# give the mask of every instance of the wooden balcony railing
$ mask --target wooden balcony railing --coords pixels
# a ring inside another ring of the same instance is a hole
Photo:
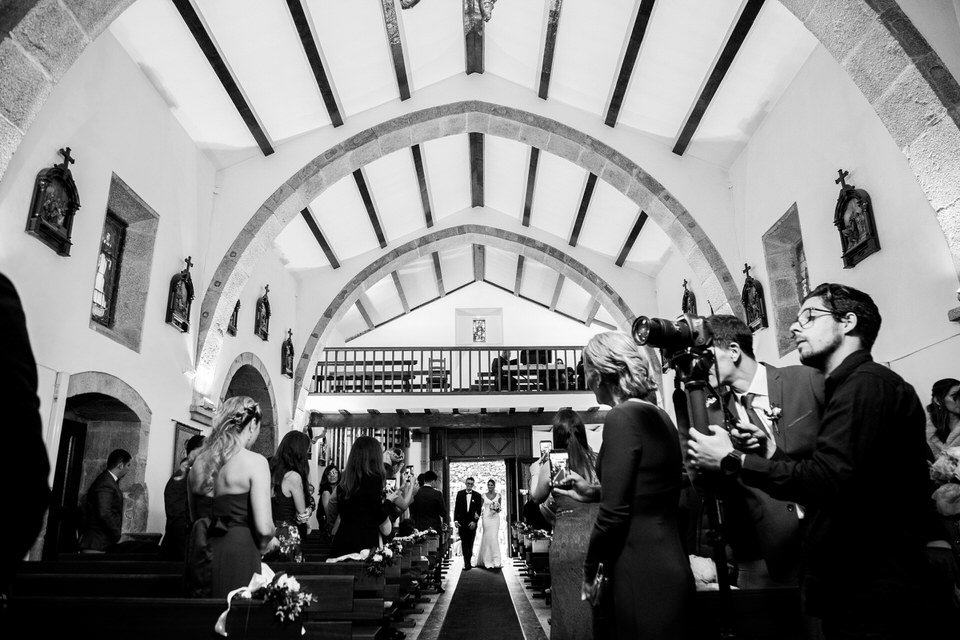
[[[512,346],[496,347],[327,348],[316,366],[314,392],[321,393],[448,393],[454,394],[513,393],[552,393],[585,390],[582,362],[582,347],[564,346]],[[509,353],[505,360],[499,356],[504,350]]]

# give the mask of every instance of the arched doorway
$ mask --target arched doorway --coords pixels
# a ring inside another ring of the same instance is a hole
[[[149,508],[149,498],[144,480],[151,418],[151,412],[142,398],[133,388],[114,376],[100,372],[86,372],[71,376],[58,450],[51,504],[43,546],[43,558],[55,558],[57,554],[76,551],[80,511],[87,487],[105,467],[107,457],[112,450],[120,448],[127,450],[132,455],[132,469],[121,482],[124,499],[123,534],[141,533],[146,530]]]
[[[272,387],[267,373],[261,361],[252,354],[246,352],[235,360],[227,376],[221,401],[238,396],[249,396],[261,406],[262,418],[260,435],[251,450],[267,457],[272,456],[276,449],[277,441],[277,426],[276,405]]]

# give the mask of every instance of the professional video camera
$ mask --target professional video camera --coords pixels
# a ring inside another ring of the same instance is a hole
[[[685,314],[675,321],[644,316],[637,317],[632,326],[632,337],[638,345],[660,348],[664,359],[664,369],[675,369],[681,382],[687,382],[695,380],[708,380],[711,367],[715,364],[714,354],[710,347],[712,343],[712,334],[705,318],[689,314]]]

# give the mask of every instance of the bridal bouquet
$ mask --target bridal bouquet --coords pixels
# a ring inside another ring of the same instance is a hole
[[[500,513],[502,509],[500,502],[499,501],[494,501],[490,503],[490,510],[496,513]]]

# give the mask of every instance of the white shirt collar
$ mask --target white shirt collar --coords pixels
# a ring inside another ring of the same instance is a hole
[[[114,474],[111,470],[108,469],[107,471],[116,482],[119,482],[119,480],[118,476]]]
[[[746,392],[765,397],[769,396],[768,385],[768,380],[766,367],[762,364],[758,362],[756,371],[750,386]]]

